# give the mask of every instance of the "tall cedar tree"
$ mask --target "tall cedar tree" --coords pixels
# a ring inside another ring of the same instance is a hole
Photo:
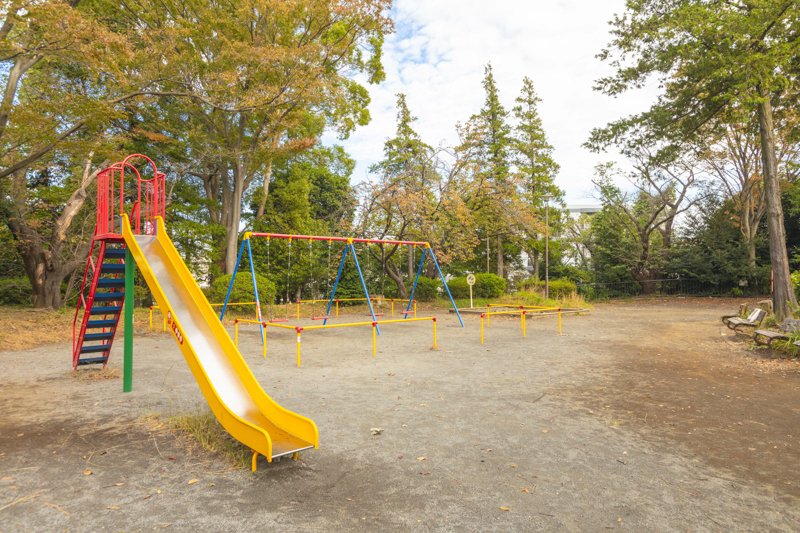
[[[516,123],[514,127],[512,144],[513,150],[513,160],[523,189],[522,194],[524,203],[528,205],[530,212],[534,217],[534,222],[544,220],[546,203],[551,206],[563,202],[563,191],[555,185],[555,178],[560,168],[553,157],[553,148],[548,141],[537,106],[543,101],[536,92],[532,80],[526,76],[523,80],[523,86],[512,110]],[[545,247],[540,231],[528,231],[528,252],[533,258],[534,275],[538,275],[539,258]]]
[[[510,165],[511,129],[508,123],[508,112],[501,103],[491,64],[485,66],[485,75],[482,83],[485,93],[484,105],[478,114],[472,116],[468,127],[472,133],[466,143],[472,146],[460,146],[461,150],[472,150],[474,161],[476,188],[474,205],[470,206],[479,214],[487,241],[494,238],[496,250],[496,273],[500,276],[505,276],[504,259],[504,241],[509,235],[507,222],[511,212],[510,208],[517,198],[518,194],[511,178]]]

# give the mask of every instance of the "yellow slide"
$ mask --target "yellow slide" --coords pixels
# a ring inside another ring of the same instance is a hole
[[[162,217],[156,217],[157,235],[136,235],[132,233],[128,217],[123,216],[123,237],[162,312],[166,312],[168,325],[212,411],[223,427],[235,438],[254,451],[253,466],[254,471],[258,453],[264,456],[271,462],[274,458],[290,455],[297,459],[297,452],[319,446],[318,429],[313,421],[283,408],[264,392],[166,233]]]

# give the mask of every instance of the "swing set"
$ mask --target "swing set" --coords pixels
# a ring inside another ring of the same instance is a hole
[[[408,300],[403,300],[406,310],[401,312],[404,320],[416,314],[415,292],[427,258],[430,257],[441,280],[456,315],[463,328],[464,323],[433,250],[427,242],[324,236],[269,233],[245,232],[239,249],[234,270],[220,314],[220,321],[224,318],[229,302],[235,280],[240,268],[245,249],[249,263],[257,318],[263,340],[265,324],[284,322],[289,322],[289,308],[293,303],[296,307],[295,318],[300,319],[300,305],[309,302],[312,306],[311,320],[322,320],[323,327],[328,325],[332,309],[335,305],[335,317],[338,317],[338,307],[340,302],[364,301],[367,305],[372,322],[376,324],[377,335],[380,333],[378,317],[382,313],[376,313],[373,303],[388,301],[383,296],[376,298],[371,296],[356,252],[356,244],[371,245],[380,245],[384,274],[386,257],[384,246],[400,246],[421,247],[423,251],[417,267],[416,274]],[[268,319],[264,319],[262,312],[255,273],[251,242],[253,238],[266,238],[267,266],[268,278],[271,274],[271,259],[270,244],[272,240],[287,240],[287,261],[285,293],[280,302],[285,308],[284,317],[276,317],[273,311],[273,301],[268,302]],[[317,279],[312,275],[312,298],[304,301],[299,296],[293,300],[289,293],[293,243],[298,243],[303,241],[308,241],[309,264],[314,262],[313,243],[318,241],[327,242],[327,255],[328,269],[326,290],[328,297],[324,299],[317,298]],[[352,257],[363,294],[363,298],[336,298],[336,293],[343,275],[348,256]],[[334,243],[344,243],[335,278],[331,281],[332,250]],[[319,315],[315,313],[314,304],[327,302],[324,313]]]

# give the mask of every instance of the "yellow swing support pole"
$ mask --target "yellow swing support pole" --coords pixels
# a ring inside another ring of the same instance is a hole
[[[377,324],[376,322],[372,322],[372,353],[373,357],[376,357],[377,353]]]
[[[433,327],[433,350],[437,350],[437,321],[435,317],[432,317]]]
[[[234,323],[234,342],[237,348],[238,348],[239,344],[239,320],[235,318]]]

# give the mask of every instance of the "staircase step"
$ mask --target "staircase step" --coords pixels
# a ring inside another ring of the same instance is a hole
[[[100,315],[117,314],[121,311],[122,307],[120,306],[93,306],[90,311],[90,315]]]
[[[78,364],[78,366],[86,365],[91,364],[104,363],[108,360],[107,359],[106,357],[95,357],[91,358],[79,359]]]
[[[106,320],[91,320],[87,322],[87,328],[101,328],[114,327],[118,321],[114,319],[108,319]]]
[[[126,249],[122,248],[107,248],[105,252],[105,258],[111,258],[118,259],[126,257]]]
[[[88,333],[84,334],[84,340],[87,341],[104,340],[111,339],[115,336],[113,332],[103,332],[101,333]]]
[[[124,291],[117,292],[101,292],[95,293],[94,300],[97,301],[122,301],[124,298]]]
[[[125,269],[125,265],[120,263],[103,263],[101,267],[101,273],[124,273]]]
[[[80,353],[90,353],[105,352],[111,349],[111,344],[102,344],[99,345],[82,346]]]
[[[111,287],[123,287],[125,283],[125,278],[102,278],[98,280],[98,287],[106,288]]]

